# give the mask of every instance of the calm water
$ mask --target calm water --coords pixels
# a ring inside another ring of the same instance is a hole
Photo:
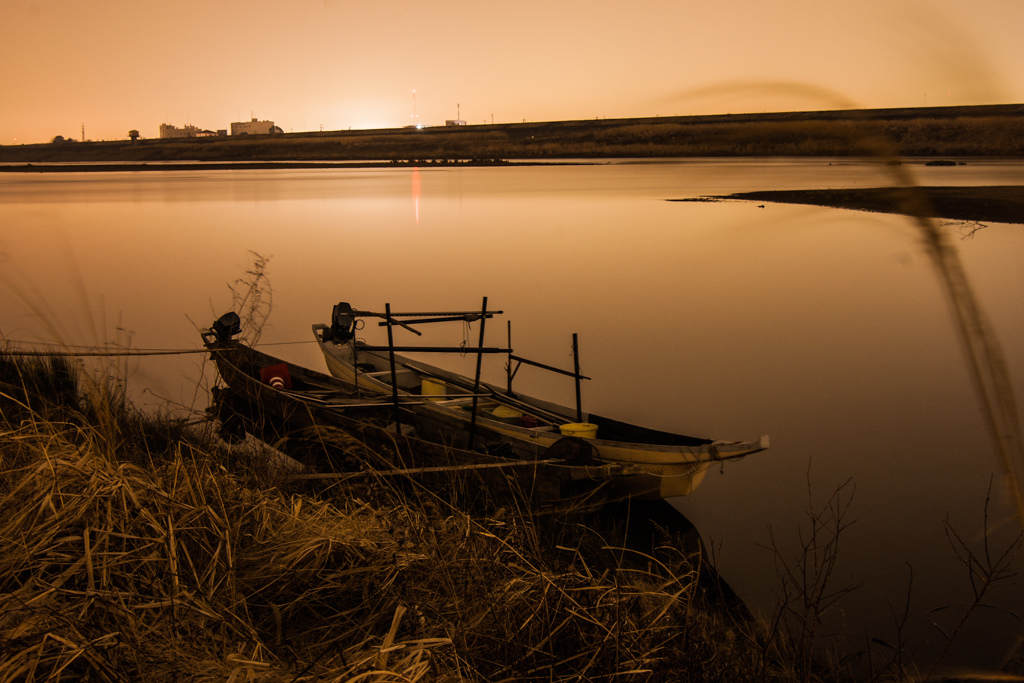
[[[772,449],[710,474],[692,498],[675,501],[713,546],[721,572],[755,609],[771,608],[776,569],[766,545],[769,525],[788,552],[807,509],[807,478],[817,505],[850,477],[856,485],[837,583],[863,583],[839,616],[855,635],[894,640],[890,605],[901,609],[913,566],[910,627],[920,662],[943,640],[933,621],[947,629],[970,596],[970,583],[944,535],[944,518],[980,553],[985,492],[995,475],[989,514],[994,548],[1002,549],[1017,530],[937,279],[909,220],[878,214],[750,203],[670,203],[664,199],[754,190],[887,185],[878,165],[853,161],[707,161],[509,168],[123,173],[0,177],[0,272],[5,288],[0,330],[7,339],[88,344],[118,337],[139,348],[194,348],[198,332],[231,305],[229,284],[244,276],[255,252],[268,257],[274,309],[262,340],[287,359],[324,369],[309,330],[312,323],[327,322],[333,304],[343,299],[362,309],[476,309],[484,296],[504,313],[487,338],[503,342],[507,318],[517,354],[570,368],[572,332],[580,333],[585,409],[671,430],[728,440],[771,435]],[[949,225],[970,278],[1006,352],[1019,401],[1024,394],[1024,226],[990,224],[967,240]],[[133,394],[150,407],[206,404],[200,355],[131,361]],[[1024,633],[1020,620],[992,607],[981,609],[950,660],[965,665],[995,666]],[[921,184],[1018,184],[1024,164],[979,162],[953,168],[913,167]],[[571,403],[573,383],[523,368],[517,387]],[[1001,586],[985,602],[1021,614],[1024,588]],[[437,343],[462,341],[463,329],[430,330]],[[499,360],[485,370],[500,382]]]

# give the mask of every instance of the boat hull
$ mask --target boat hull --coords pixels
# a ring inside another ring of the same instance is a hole
[[[576,413],[563,406],[524,396],[511,396],[498,387],[483,383],[479,391],[488,395],[480,402],[485,406],[492,400],[500,405],[516,407],[545,417],[546,425],[526,426],[494,418],[478,407],[475,422],[466,400],[459,395],[472,395],[472,380],[431,365],[396,354],[396,365],[400,371],[398,385],[402,396],[423,396],[423,381],[441,382],[448,392],[442,397],[431,396],[413,409],[424,421],[439,430],[458,435],[455,442],[464,445],[477,436],[506,441],[527,457],[539,458],[564,438],[559,429],[562,424],[577,423]],[[701,482],[710,466],[717,462],[738,458],[767,449],[769,445],[766,435],[753,442],[721,442],[652,430],[585,413],[582,422],[597,424],[599,431],[627,433],[635,437],[628,440],[612,438],[586,438],[602,464],[633,468],[641,474],[636,478],[637,490],[630,495],[639,498],[665,498],[690,495]],[[331,375],[351,383],[363,394],[391,395],[389,354],[363,349],[353,342],[336,343],[325,337],[328,327],[314,324],[313,329]]]
[[[272,444],[311,444],[314,448],[299,451],[300,461],[318,471],[311,476],[327,476],[322,473],[374,470],[374,476],[385,477],[404,471],[420,481],[450,490],[456,481],[465,495],[500,500],[512,495],[529,500],[540,507],[597,507],[616,500],[654,493],[661,482],[632,468],[596,462],[586,448],[581,452],[571,438],[551,449],[509,443],[498,436],[481,435],[476,449],[469,449],[464,439],[428,412],[422,413],[403,403],[399,410],[397,423],[413,428],[415,436],[396,426],[394,407],[377,392],[360,391],[353,383],[287,363],[235,341],[219,342],[203,337],[225,385],[216,393],[222,421],[237,419],[242,429]],[[331,448],[332,440],[324,429],[340,428],[365,448],[354,454],[351,447]],[[269,385],[263,377],[268,369],[282,367],[294,386],[286,389]]]

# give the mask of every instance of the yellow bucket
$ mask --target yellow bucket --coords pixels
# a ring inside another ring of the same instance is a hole
[[[559,428],[562,435],[583,438],[594,439],[597,437],[598,425],[590,423],[570,423],[561,425]]]
[[[429,378],[423,378],[421,384],[421,395],[426,396],[437,396],[440,398],[433,398],[427,400],[442,400],[442,398],[446,393],[446,384],[442,381]]]

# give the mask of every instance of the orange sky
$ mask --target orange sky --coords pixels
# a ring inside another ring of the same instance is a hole
[[[146,137],[157,137],[160,122],[217,129],[252,116],[275,121],[284,131],[402,126],[413,122],[413,89],[420,122],[432,126],[460,114],[468,123],[501,122],[826,108],[849,105],[875,107],[1024,102],[1024,57],[1019,34],[1024,21],[1022,0],[857,0],[719,0],[714,2],[683,0],[540,0],[449,2],[322,0],[178,0],[169,4],[120,0],[5,0],[0,32],[0,145],[49,141],[55,135],[92,139],[123,139],[133,127]],[[836,93],[832,100],[811,93],[813,88]],[[809,91],[770,84],[797,82]]]

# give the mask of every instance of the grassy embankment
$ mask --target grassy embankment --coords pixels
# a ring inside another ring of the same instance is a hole
[[[67,360],[44,361],[0,355],[0,635],[0,680],[245,680],[278,681],[560,680],[759,681],[834,680],[847,677],[812,630],[820,613],[788,630],[781,610],[770,624],[731,612],[707,599],[697,580],[702,557],[686,556],[672,537],[646,553],[621,548],[615,525],[593,517],[537,518],[512,506],[473,514],[414,484],[363,483],[310,490],[267,470],[257,444],[229,447],[215,437],[208,424],[193,425],[142,415],[124,400],[123,387],[106,379],[97,383]],[[877,680],[904,675],[899,658],[876,661]],[[338,432],[332,445],[358,457],[364,447]]]
[[[864,139],[886,139],[897,156],[947,156],[1024,157],[1024,105],[994,105],[990,106],[808,112],[526,123],[427,128],[292,133],[272,136],[184,139],[96,142],[0,147],[0,162],[207,161],[365,161],[465,159],[549,159],[574,158],[793,156],[848,156],[865,154]]]

